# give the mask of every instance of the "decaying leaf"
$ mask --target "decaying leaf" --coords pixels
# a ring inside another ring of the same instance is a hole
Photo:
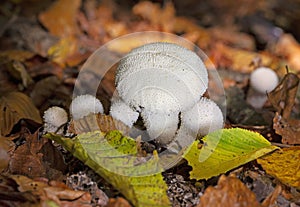
[[[9,163],[9,168],[10,173],[17,174],[21,174],[26,175],[32,178],[37,177],[46,177],[52,179],[63,180],[62,172],[66,167],[64,163],[63,159],[61,155],[53,146],[48,139],[38,137],[38,131],[34,134],[30,134],[29,132],[22,133],[26,140],[24,144],[16,148],[12,153]],[[50,155],[52,156],[44,156],[44,154]]]
[[[59,66],[64,67],[66,66],[67,61],[69,57],[75,54],[78,50],[78,41],[75,37],[71,36],[68,36],[68,37],[61,38],[59,42],[48,49],[48,55],[52,61],[58,64]],[[79,62],[75,62],[74,65],[70,65],[70,66],[74,66],[79,64],[80,62],[80,60],[78,60]]]
[[[10,92],[0,97],[0,134],[2,135],[6,135],[10,133],[15,124],[19,122],[22,119],[28,119],[40,124],[42,123],[42,121],[38,110],[34,105],[29,97],[22,93],[18,92]]]
[[[287,73],[274,90],[269,93],[268,92],[268,96],[269,100],[278,113],[285,119],[289,119],[292,109],[294,105],[295,99],[296,96],[299,83],[299,79],[297,75],[293,73]]]
[[[297,70],[295,71],[300,71],[300,45],[291,34],[285,34],[281,36],[276,46],[276,50],[275,50],[277,54],[287,58],[288,62],[292,69]]]
[[[292,147],[288,148],[284,148],[281,150],[276,151],[273,153],[260,158],[257,160],[259,164],[261,164],[265,171],[269,174],[275,177],[281,181],[282,182],[290,186],[300,189],[300,161],[299,163],[300,157],[300,147]]]
[[[69,130],[69,132],[73,133],[78,134],[99,130],[105,133],[106,133],[113,130],[118,130],[122,132],[123,134],[127,135],[129,131],[129,127],[120,121],[115,119],[109,115],[99,113],[97,114],[90,114],[80,119],[76,120],[71,120]]]
[[[299,84],[299,79],[297,75],[292,73],[287,73],[276,88],[268,94],[268,98],[272,105],[277,111],[274,117],[273,122],[273,128],[275,129],[276,133],[282,136],[282,143],[287,144],[300,144],[300,132],[299,128],[300,124],[300,120],[290,118],[291,113],[295,103],[295,100]]]
[[[29,83],[30,84],[34,82],[28,73],[23,62],[33,57],[35,55],[32,53],[27,51],[17,50],[6,50],[8,51],[1,52],[0,55],[0,63],[5,64],[6,68],[10,75],[16,79],[22,81],[22,83],[24,87],[28,87]]]
[[[5,137],[0,137],[0,173],[4,171],[8,166],[9,162],[9,154],[8,152],[14,148],[14,143],[10,140]]]
[[[150,21],[153,26],[161,29],[162,31],[169,32],[173,31],[173,26],[175,22],[175,10],[174,6],[171,2],[167,2],[164,7],[165,8],[161,8],[159,4],[156,4],[149,1],[144,1],[137,4],[133,7],[133,13],[136,15],[142,16],[143,18],[148,20],[149,21]]]
[[[4,175],[0,175],[0,190],[1,188],[0,195],[0,204],[1,206],[14,207],[39,207],[40,205],[38,201],[38,196],[34,195],[30,192],[29,191],[25,192],[20,192],[18,189],[18,184],[14,179]]]
[[[200,144],[199,141],[195,141],[187,150],[183,157],[187,160],[189,164],[193,169],[190,173],[191,179],[207,179],[225,172],[255,159],[256,159],[278,148],[271,145],[263,136],[258,133],[238,128],[233,128],[229,129],[223,129],[209,134],[203,138],[203,144]]]
[[[200,203],[196,207],[230,207],[234,206],[245,207],[259,207],[261,206],[256,199],[255,194],[250,190],[238,179],[232,176],[227,177],[223,174],[219,179],[218,184],[215,188],[211,186],[207,188],[203,196],[200,197]]]
[[[220,43],[216,44],[210,56],[210,58],[217,67],[222,67],[229,68],[235,71],[237,71],[245,73],[250,73],[254,68],[252,64],[254,60],[259,58],[261,60],[261,64],[265,66],[267,66],[271,68],[275,64],[277,67],[277,60],[273,57],[270,55],[266,53],[257,53],[250,51],[234,48],[225,45]]]
[[[9,177],[15,181],[18,185],[18,191],[24,193],[29,192],[33,195],[38,197],[40,200],[40,206],[44,206],[44,205],[48,206],[50,201],[54,202],[51,206],[74,206],[74,207],[78,206],[91,207],[91,198],[90,194],[84,191],[76,191],[71,189],[67,187],[64,183],[55,181],[49,181],[46,179],[33,180],[25,176],[21,175],[10,175]]]
[[[170,203],[166,193],[167,187],[160,172],[160,168],[157,155],[154,155],[145,162],[137,156],[137,146],[136,141],[128,137],[124,137],[119,131],[112,131],[105,135],[105,134],[99,131],[93,131],[95,132],[84,133],[79,135],[74,139],[63,138],[63,137],[53,134],[48,134],[45,136],[61,144],[76,157],[93,169],[122,193],[129,200],[136,206],[150,207],[153,206],[170,206]]]
[[[282,136],[282,143],[287,144],[300,144],[300,120],[292,119],[288,119],[286,120],[280,115],[276,112],[276,113],[273,120],[273,128],[274,128],[276,133]]]
[[[77,34],[79,33],[79,30],[78,26],[76,22],[76,15],[78,11],[81,4],[81,0],[58,0],[53,3],[53,4],[49,9],[39,15],[39,19],[44,26],[49,30],[51,34],[62,37]]]
[[[108,205],[105,207],[131,207],[131,206],[125,199],[121,197],[116,197],[118,198],[111,198],[109,201]]]

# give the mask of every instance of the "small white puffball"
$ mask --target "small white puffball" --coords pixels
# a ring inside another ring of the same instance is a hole
[[[97,113],[103,113],[103,107],[100,101],[95,97],[89,94],[85,94],[87,95],[82,95],[78,96],[74,99],[73,100],[70,106],[70,112],[74,120],[77,120],[92,113],[96,114]]]
[[[266,94],[266,92],[269,92],[273,90],[278,84],[279,80],[277,75],[272,69],[265,67],[259,67],[251,73],[250,78],[250,86],[256,91],[262,94]]]
[[[112,103],[110,110],[110,115],[114,118],[122,122],[126,125],[131,128],[133,125],[137,120],[139,116],[139,113],[135,111],[131,108],[123,101],[120,99],[114,99],[113,98]]]
[[[44,124],[44,132],[56,132],[60,126],[61,126],[66,123],[67,123],[68,119],[68,117],[67,113],[64,109],[60,107],[55,106],[50,108],[49,108],[45,111],[43,116]],[[64,129],[60,129],[57,133],[62,133]]]
[[[153,112],[145,111],[145,110],[141,112],[141,115],[144,121],[144,123],[147,129],[147,132],[151,139],[155,139],[155,140],[162,145],[168,144],[169,143],[173,140],[177,130],[178,126],[179,119],[177,113],[165,113]]]
[[[206,98],[202,97],[197,104],[194,105],[190,110],[183,112],[182,111],[181,117],[182,127],[185,127],[186,129],[191,131],[191,134],[204,136],[211,132],[215,131],[219,129],[223,128],[223,115],[220,109],[213,101]]]

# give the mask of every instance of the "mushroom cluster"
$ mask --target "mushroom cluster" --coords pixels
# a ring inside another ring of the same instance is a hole
[[[205,66],[197,54],[181,46],[171,43],[158,42],[144,45],[134,49],[121,59],[117,69],[115,83],[118,96],[113,97],[110,109],[110,115],[131,128],[141,116],[144,125],[151,140],[155,140],[160,146],[165,146],[174,151],[175,151],[190,144],[197,136],[204,136],[211,132],[219,129],[223,127],[223,115],[219,107],[211,100],[203,96],[207,89],[208,85],[208,74]],[[76,96],[72,102],[70,108],[71,115],[73,120],[78,120],[90,114],[103,113],[103,107],[100,101],[92,95],[87,95]],[[50,120],[45,128],[52,131],[67,120],[67,116],[58,122],[52,120],[50,115]],[[44,118],[49,118],[48,112],[44,114]]]
[[[117,69],[115,83],[118,94],[118,98],[112,101],[112,105],[110,113],[113,117],[125,123],[131,127],[137,120],[140,115],[151,139],[155,139],[160,145],[165,146],[169,144],[183,134],[186,133],[195,138],[198,135],[205,135],[212,131],[222,128],[223,124],[223,116],[221,111],[217,105],[212,101],[206,98],[202,97],[207,89],[208,85],[208,74],[205,66],[197,54],[183,47],[172,43],[158,42],[144,45],[134,49],[125,56],[120,62]]]

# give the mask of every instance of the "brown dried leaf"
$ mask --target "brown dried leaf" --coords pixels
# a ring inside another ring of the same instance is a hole
[[[105,207],[131,207],[131,206],[128,201],[121,197],[116,197],[118,198],[110,198],[109,201],[108,205]]]
[[[249,35],[248,34],[235,31],[234,30],[233,28],[214,27],[210,29],[209,28],[209,33],[212,35],[214,40],[220,41],[226,44],[233,45],[231,46],[235,47],[252,51],[255,50],[255,43],[253,37],[252,37]]]
[[[274,128],[276,133],[282,136],[282,143],[287,144],[300,144],[300,120],[290,119],[284,119],[282,116],[281,117],[277,111],[273,120],[273,128]]]
[[[297,75],[292,73],[287,73],[275,89],[269,93],[268,92],[268,96],[269,100],[278,113],[285,119],[288,119],[290,116],[290,114],[294,105],[299,83],[299,79]]]
[[[47,179],[37,179],[33,180],[25,176],[21,175],[10,175],[9,177],[13,179],[18,185],[18,190],[24,193],[29,192],[33,195],[38,197],[41,201],[41,206],[45,202],[50,201],[48,200],[55,201],[56,205],[63,206],[69,206],[76,207],[78,206],[91,207],[91,197],[89,193],[82,191],[78,191],[80,190],[75,191],[67,187],[64,183],[55,181],[50,181],[49,183]]]
[[[67,166],[66,165],[60,152],[53,145],[48,139],[38,137],[38,131],[34,134],[23,132],[21,135],[25,137],[26,141],[23,145],[19,146],[16,150],[12,152],[11,158],[9,164],[9,169],[10,173],[27,175],[29,177],[46,177],[50,179],[62,180],[64,178],[62,174],[65,170]]]
[[[254,68],[252,64],[254,60],[258,59],[258,57],[261,61],[261,64],[265,66],[272,67],[276,63],[276,59],[273,57],[265,53],[258,53],[252,52],[245,50],[233,48],[220,43],[217,43],[212,51],[210,58],[216,66],[217,67],[223,67],[232,69],[232,70],[241,72],[246,73],[250,73]]]
[[[29,192],[19,192],[18,189],[18,185],[16,181],[8,176],[0,175],[0,181],[1,179],[0,186],[0,206],[13,207],[36,207],[40,206],[38,203],[38,197],[34,195]]]
[[[230,207],[234,206],[245,207],[253,207],[253,206],[257,207],[261,206],[257,201],[254,193],[249,190],[240,180],[232,176],[227,177],[223,174],[219,179],[218,184],[215,188],[211,186],[207,188],[204,194],[200,199],[200,203],[196,207]]]
[[[276,50],[275,50],[277,54],[287,58],[288,62],[292,69],[297,70],[295,71],[300,71],[300,45],[291,34],[285,34],[281,36],[276,46]]]
[[[119,130],[123,132],[123,134],[128,134],[129,130],[129,128],[124,124],[120,121],[113,119],[114,118],[109,115],[105,115],[100,113],[96,114],[91,114],[82,118],[78,120],[73,120],[71,121],[69,131],[72,133],[79,134],[99,130],[102,132],[106,133],[113,130]]]
[[[294,106],[299,83],[299,79],[297,75],[292,73],[287,73],[276,88],[268,94],[268,99],[272,105],[277,111],[273,119],[273,128],[275,129],[276,133],[282,136],[282,143],[287,144],[300,144],[300,129],[299,131],[300,124],[300,120],[290,119],[290,115]]]
[[[35,105],[39,107],[50,98],[59,86],[61,83],[61,81],[55,76],[50,76],[48,77],[43,79],[36,83],[30,95]]]
[[[10,159],[9,156],[8,152],[12,150],[14,148],[15,144],[10,140],[4,137],[0,137],[0,173],[6,169],[7,169],[9,162]]]
[[[22,93],[18,92],[9,92],[11,93],[4,94],[0,99],[0,134],[2,135],[6,135],[10,133],[14,125],[22,119],[28,119],[40,124],[42,123],[42,119],[41,118],[38,110],[34,105],[32,101],[29,97]]]
[[[9,165],[9,169],[11,173],[16,174],[21,174],[26,175],[32,177],[44,177],[46,176],[46,172],[47,170],[45,165],[43,162],[43,154],[39,152],[43,146],[48,140],[44,138],[39,139],[38,137],[38,133],[32,134],[27,133],[23,133],[23,137],[25,135],[26,143],[20,146],[13,152]]]
[[[162,9],[159,4],[150,2],[151,1],[143,1],[136,4],[133,8],[133,14],[138,15],[151,22],[151,24],[155,27],[160,27],[162,31],[169,32],[173,31],[173,29],[175,22],[175,10],[174,5],[170,2],[166,2],[165,6]]]
[[[79,34],[80,31],[77,24],[76,20],[76,16],[80,7],[81,3],[81,0],[56,0],[49,9],[39,15],[39,19],[44,26],[54,35],[61,37],[77,34]]]
[[[24,61],[29,59],[33,57],[34,55],[34,53],[28,51],[20,50],[5,50],[7,51],[0,52],[0,63],[4,63],[8,61],[15,61],[24,62]]]

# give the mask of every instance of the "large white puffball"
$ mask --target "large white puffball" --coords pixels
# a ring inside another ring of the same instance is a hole
[[[134,49],[121,60],[116,73],[116,88],[120,96],[128,105],[133,107],[140,112],[143,109],[156,113],[178,113],[192,106],[198,101],[200,96],[205,92],[208,86],[208,76],[206,68],[201,59],[193,52],[183,47],[172,43],[158,42],[144,45]]]

